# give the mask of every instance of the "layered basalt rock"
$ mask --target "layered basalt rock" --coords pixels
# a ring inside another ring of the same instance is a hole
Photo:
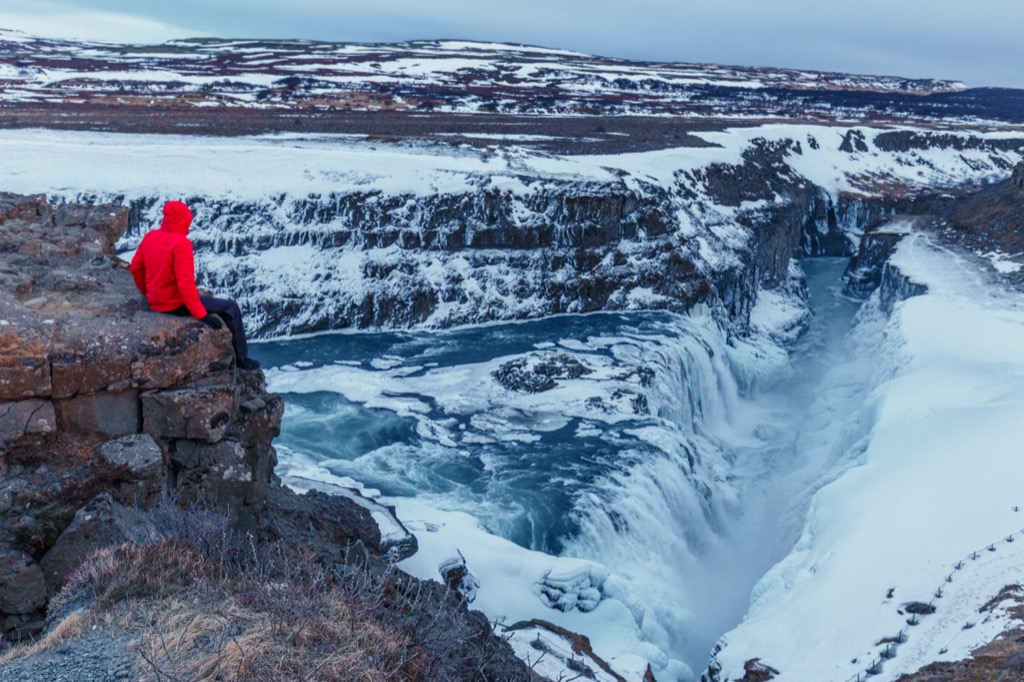
[[[17,640],[38,633],[45,623],[45,606],[80,563],[93,551],[106,545],[159,539],[145,511],[162,500],[221,508],[228,513],[237,531],[251,533],[258,542],[285,539],[311,547],[324,561],[343,561],[354,542],[364,557],[405,556],[415,550],[415,540],[409,534],[382,538],[365,500],[323,495],[298,495],[283,487],[273,472],[277,457],[270,441],[278,434],[283,411],[283,399],[266,391],[262,373],[237,370],[228,330],[214,331],[192,319],[152,313],[135,288],[125,263],[114,256],[113,246],[128,224],[128,210],[114,206],[50,206],[43,197],[0,194],[0,639]]]

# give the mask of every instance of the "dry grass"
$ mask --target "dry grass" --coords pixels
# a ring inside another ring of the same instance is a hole
[[[418,653],[406,635],[380,622],[362,606],[348,601],[340,593],[327,594],[315,604],[302,598],[295,604],[309,607],[307,612],[296,620],[282,618],[272,605],[253,604],[249,595],[222,594],[215,601],[175,600],[159,604],[159,609],[149,613],[151,625],[145,629],[136,647],[146,666],[142,679],[235,680],[360,680],[374,681],[419,679]]]
[[[30,645],[13,648],[0,656],[0,667],[16,659],[42,654],[59,645],[68,641],[80,638],[86,633],[91,619],[83,608],[72,612],[64,618],[40,641]]]
[[[309,567],[282,569],[283,563],[271,568],[259,561],[237,575],[227,575],[218,565],[177,539],[144,546],[128,544],[99,552],[56,599],[56,608],[88,598],[94,605],[94,617],[106,628],[125,630],[133,635],[132,649],[139,654],[139,680],[217,680],[236,681],[363,680],[420,680],[421,654],[407,629],[380,616],[379,592],[345,589],[325,574]]]
[[[147,512],[163,539],[146,545],[126,544],[101,550],[84,562],[50,604],[50,617],[61,621],[42,643],[16,648],[8,657],[32,656],[50,646],[99,630],[125,643],[136,659],[133,679],[148,682],[221,680],[227,682],[282,682],[344,680],[375,682],[453,682],[465,680],[517,682],[535,679],[505,643],[493,637],[485,616],[470,613],[452,593],[438,583],[420,582],[384,565],[375,569],[340,565],[326,568],[302,547],[259,543],[231,532],[227,517],[211,509],[179,509],[168,503]]]

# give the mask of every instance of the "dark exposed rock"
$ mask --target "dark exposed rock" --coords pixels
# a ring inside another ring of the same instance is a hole
[[[272,537],[303,537],[307,545],[337,561],[349,544],[358,542],[376,556],[383,554],[381,531],[364,509],[347,497],[310,491],[303,495],[296,495],[282,488],[275,487],[269,491],[270,503],[275,510],[274,514],[266,516],[261,532]],[[416,548],[414,543],[407,555],[413,554]]]
[[[52,548],[45,554],[40,562],[46,581],[48,593],[51,598],[62,587],[71,573],[94,551],[101,548],[126,542],[145,543],[156,537],[156,529],[146,514],[139,510],[126,507],[115,502],[109,494],[103,493],[77,512],[72,522],[61,534]]]
[[[864,232],[857,252],[851,259],[844,274],[845,284],[842,294],[864,301],[881,285],[883,269],[905,232],[883,229]]]
[[[149,434],[134,434],[115,440],[104,443],[95,449],[94,456],[103,463],[113,466],[124,466],[131,474],[144,477],[158,476],[163,465],[162,452],[154,439]]]
[[[45,357],[26,355],[5,357],[0,363],[0,398],[15,399],[46,394],[50,391],[51,384],[50,367]]]
[[[1017,151],[1024,150],[1024,141],[1012,138],[1002,138],[998,139],[962,136],[948,133],[907,130],[881,132],[875,137],[874,143],[879,149],[889,152],[905,152],[940,148],[958,151],[977,150],[988,150]]]
[[[1024,194],[1024,160],[1016,165],[1013,171],[1011,179],[1011,184],[1019,193]]]
[[[779,671],[765,664],[758,657],[744,662],[744,669],[745,673],[739,682],[765,682],[775,678]]]
[[[538,355],[534,354],[507,362],[493,372],[494,379],[507,389],[528,393],[537,393],[556,388],[559,379],[575,379],[589,374],[593,371],[576,358],[567,354],[558,354]]]
[[[138,433],[142,422],[140,417],[139,394],[138,390],[123,390],[119,391],[105,391],[80,395],[67,399],[54,401],[60,428],[64,431],[83,431],[99,433],[109,437],[119,437]]]
[[[839,148],[842,151],[847,153],[868,152],[869,150],[865,140],[864,133],[855,129],[847,131],[844,135],[843,140]]]
[[[57,425],[56,415],[52,403],[37,399],[31,399],[14,402],[0,402],[0,448],[15,444],[26,439],[56,431]]]
[[[477,591],[480,585],[478,580],[468,569],[464,556],[460,552],[458,555],[442,563],[438,568],[442,581],[448,588],[462,597],[466,603],[471,603],[475,600]]]
[[[0,549],[0,614],[29,614],[45,606],[47,599],[47,588],[43,573],[38,564],[29,556],[15,549]]]
[[[101,469],[123,472],[117,481],[112,483],[108,490],[115,501],[126,506],[149,508],[163,497],[167,490],[168,469],[164,462],[163,452],[153,438],[146,434],[133,434],[116,440],[103,443],[94,449],[93,458]]]
[[[887,314],[891,314],[896,303],[912,297],[925,294],[928,290],[926,285],[916,282],[890,263],[886,262],[883,266],[879,289],[880,295],[880,307]]]
[[[184,438],[213,443],[220,441],[227,433],[238,405],[238,387],[228,384],[218,387],[182,389],[169,391],[146,392],[141,395],[143,423],[143,430],[158,438]]]
[[[936,609],[935,605],[921,602],[912,602],[903,607],[903,610],[908,613],[922,615],[926,615],[935,613]]]
[[[215,443],[202,442],[180,439],[175,442],[176,453],[188,453],[172,457],[172,462],[186,461],[191,465],[175,473],[174,484],[177,495],[182,502],[211,504],[218,506],[230,501],[237,505],[251,506],[260,502],[256,492],[259,488],[247,451],[239,440],[225,439]]]

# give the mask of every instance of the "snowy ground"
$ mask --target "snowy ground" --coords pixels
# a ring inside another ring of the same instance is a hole
[[[429,195],[479,189],[475,176],[490,178],[490,188],[515,192],[530,191],[535,179],[566,178],[603,182],[623,178],[625,183],[650,182],[671,186],[684,173],[718,163],[740,164],[743,151],[756,139],[797,141],[801,147],[787,156],[787,162],[806,180],[831,191],[864,191],[864,180],[872,178],[907,187],[938,187],[1003,179],[1020,154],[982,148],[939,148],[887,153],[873,145],[882,128],[777,124],[698,134],[716,146],[601,156],[555,156],[515,147],[479,150],[467,146],[392,144],[355,139],[346,135],[273,135],[227,138],[34,130],[0,130],[0,188],[4,191],[63,195],[86,194],[131,198],[201,196],[250,202],[282,193],[301,198],[311,193],[380,192],[394,194]],[[867,151],[844,152],[839,148],[849,130],[864,136]],[[998,141],[1015,135],[1004,133],[952,133],[948,136]]]
[[[936,660],[959,660],[1005,628],[1005,617],[977,611],[1007,584],[1019,583],[1024,575],[1024,514],[1018,511],[1024,503],[1024,460],[1020,456],[1024,428],[1024,295],[995,289],[975,263],[938,247],[924,234],[914,234],[903,240],[892,262],[914,281],[927,284],[930,292],[899,304],[885,330],[874,370],[874,389],[860,414],[863,436],[838,458],[839,468],[813,499],[802,536],[793,551],[758,583],[746,621],[723,638],[724,649],[717,656],[724,680],[742,678],[744,661],[755,658],[780,671],[778,681],[855,680],[877,661],[882,667],[878,680],[890,680]],[[910,602],[934,604],[936,612],[911,625]],[[883,661],[884,638],[900,638],[901,631],[907,640],[895,647],[896,657]]]

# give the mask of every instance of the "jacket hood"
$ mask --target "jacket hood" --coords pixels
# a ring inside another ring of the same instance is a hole
[[[187,235],[193,219],[192,213],[184,203],[179,201],[169,201],[164,205],[163,212],[163,219],[161,225],[161,229],[183,235]]]

